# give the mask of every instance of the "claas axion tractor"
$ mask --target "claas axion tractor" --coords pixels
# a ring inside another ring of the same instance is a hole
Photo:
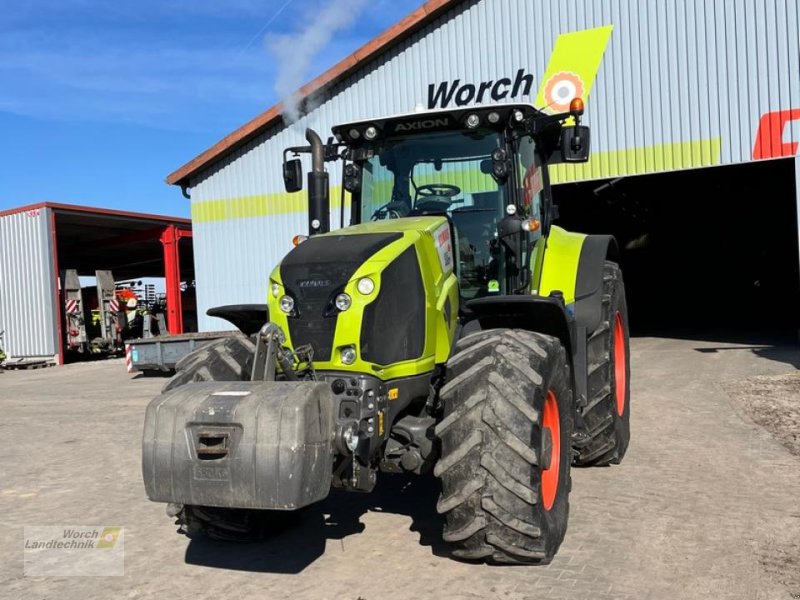
[[[580,123],[584,104],[577,98],[566,113],[548,114],[525,104],[507,104],[407,114],[338,125],[326,144],[310,129],[305,132],[309,145],[285,150],[282,173],[289,193],[303,188],[301,153],[312,155],[308,176],[309,236],[300,236],[266,282],[267,305],[225,306],[208,312],[232,321],[243,333],[202,348],[183,359],[162,394],[148,405],[143,437],[143,475],[149,499],[165,503],[185,534],[248,539],[267,534],[275,516],[324,500],[332,487],[369,493],[376,485],[379,472],[433,474],[442,481],[437,509],[444,517],[443,537],[455,557],[498,563],[549,563],[567,532],[571,465],[605,465],[622,460],[629,442],[629,348],[625,292],[613,237],[570,233],[557,226],[547,166],[589,160],[590,131]],[[350,225],[331,232],[327,162],[341,164],[343,185],[350,198]]]

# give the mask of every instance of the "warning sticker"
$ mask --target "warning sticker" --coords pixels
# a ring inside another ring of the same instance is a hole
[[[434,233],[434,237],[441,266],[445,275],[449,274],[453,269],[453,254],[450,228],[448,223],[443,223]]]

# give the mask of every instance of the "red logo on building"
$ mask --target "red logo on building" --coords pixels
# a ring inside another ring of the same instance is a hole
[[[787,124],[792,121],[800,120],[800,108],[766,113],[761,117],[753,150],[753,160],[794,156],[798,153],[798,141],[784,141],[784,134]]]

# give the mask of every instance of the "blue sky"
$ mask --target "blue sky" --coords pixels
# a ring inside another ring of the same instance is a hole
[[[276,71],[274,58],[267,50],[268,40],[297,30],[328,4],[328,0],[28,0],[0,0],[0,135],[0,210],[43,200],[187,216],[190,207],[177,188],[164,184],[164,176],[279,100],[275,92]],[[311,79],[422,4],[422,0],[369,0],[352,25],[341,32],[318,54],[301,80]],[[339,0],[344,11],[349,2]]]

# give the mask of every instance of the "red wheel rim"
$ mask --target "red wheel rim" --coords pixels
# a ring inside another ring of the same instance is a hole
[[[625,403],[627,380],[625,353],[625,335],[623,322],[621,314],[617,312],[615,317],[614,338],[614,372],[616,400],[616,409],[619,416],[623,415],[625,408]]]
[[[558,487],[560,467],[560,426],[558,402],[554,391],[550,390],[547,395],[544,406],[542,421],[542,428],[549,431],[551,442],[551,455],[549,467],[541,470],[541,492],[544,508],[549,511],[554,503]]]

